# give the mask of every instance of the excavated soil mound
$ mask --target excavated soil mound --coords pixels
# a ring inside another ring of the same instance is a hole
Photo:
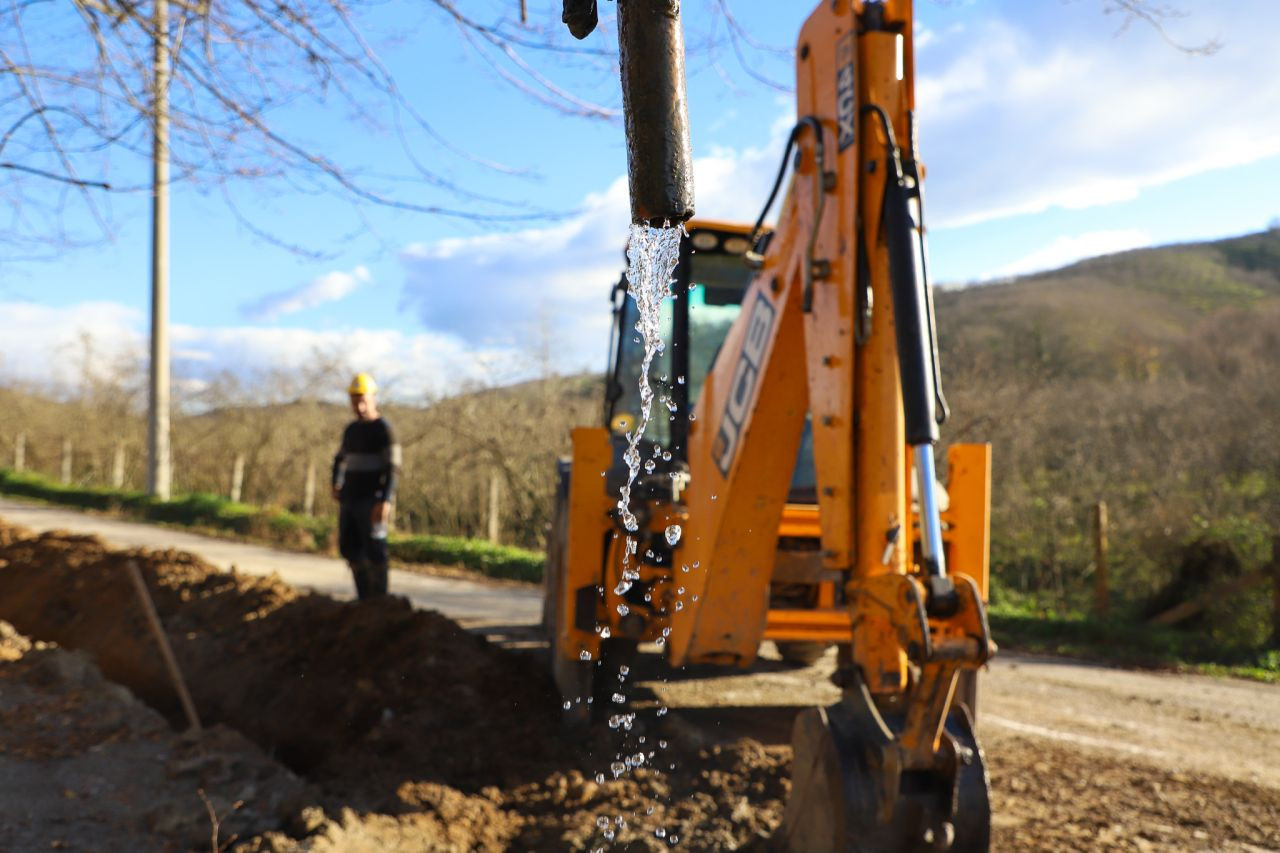
[[[293,769],[321,778],[359,778],[367,788],[373,776],[386,776],[393,788],[406,774],[470,791],[531,781],[530,769],[570,759],[554,738],[545,737],[559,722],[553,685],[530,660],[500,651],[435,612],[415,611],[400,597],[352,605],[294,589],[274,578],[253,578],[222,572],[183,552],[113,551],[96,538],[56,532],[26,538],[11,529],[0,535],[0,614],[25,634],[91,652],[104,673],[177,721],[181,712],[125,566],[132,559],[140,566],[202,719],[233,725]]]
[[[177,736],[161,716],[118,685],[104,679],[87,655],[26,638],[0,621],[0,846],[0,850],[162,850],[209,849],[215,836],[209,808],[219,820],[218,842],[273,829],[306,801],[303,783],[234,731],[220,726],[195,737]]]

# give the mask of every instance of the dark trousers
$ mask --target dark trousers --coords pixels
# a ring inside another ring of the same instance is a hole
[[[376,529],[371,521],[372,510],[376,501],[372,498],[360,500],[345,500],[340,503],[339,518],[339,549],[352,571],[358,598],[363,600],[387,594],[388,588],[388,556],[385,523]]]

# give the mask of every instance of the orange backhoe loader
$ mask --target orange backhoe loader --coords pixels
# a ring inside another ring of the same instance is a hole
[[[640,528],[629,536],[620,519],[618,492],[627,475],[624,434],[635,425],[640,350],[625,279],[615,289],[615,328],[602,427],[574,429],[572,458],[562,463],[548,552],[544,617],[556,680],[573,713],[607,713],[617,669],[641,642],[661,642],[670,663],[753,664],[762,640],[775,640],[784,657],[804,661],[836,645],[841,702],[801,713],[795,722],[792,790],[777,841],[787,850],[987,850],[990,822],[987,775],[973,727],[977,671],[995,651],[986,619],[991,454],[987,445],[953,445],[948,452],[946,489],[936,479],[934,447],[947,411],[942,394],[926,254],[913,104],[912,6],[909,0],[822,0],[801,31],[797,52],[797,120],[771,197],[754,228],[693,220],[688,227],[664,319],[670,342],[651,372],[665,405],[640,450],[646,464],[629,502]],[[618,0],[634,218],[637,222],[684,221],[693,211],[683,113],[683,73],[670,60],[678,45],[678,4],[669,0]],[[634,82],[634,68],[665,61],[657,86]],[[762,226],[789,170],[792,177],[772,232]],[[640,578],[625,583],[621,575],[627,557]],[[566,21],[584,3],[566,0]]]

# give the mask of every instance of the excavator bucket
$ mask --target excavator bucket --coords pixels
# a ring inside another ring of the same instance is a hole
[[[880,714],[865,689],[854,689],[835,705],[800,712],[794,725],[792,787],[782,824],[775,838],[777,849],[790,852],[833,853],[888,851],[988,851],[990,823],[989,785],[983,757],[966,710],[958,707],[948,717],[937,766],[923,770],[903,768],[895,734],[903,720]]]

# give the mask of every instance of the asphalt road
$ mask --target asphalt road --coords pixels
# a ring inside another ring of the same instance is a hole
[[[51,506],[32,504],[0,497],[0,519],[42,532],[55,529],[94,534],[115,547],[131,548],[176,549],[192,552],[211,564],[228,571],[233,566],[241,573],[265,576],[275,574],[291,585],[344,599],[355,597],[350,573],[342,560],[322,555],[286,551],[147,524],[134,523]],[[408,597],[418,608],[437,610],[469,628],[536,624],[541,618],[541,592],[525,585],[503,585],[424,575],[393,569],[390,578],[390,592]]]

